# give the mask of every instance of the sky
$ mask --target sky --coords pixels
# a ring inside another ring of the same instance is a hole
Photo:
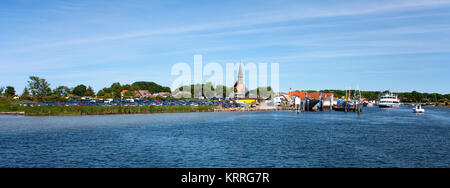
[[[159,0],[47,0],[43,1],[29,0],[1,0],[0,8],[0,86],[15,86],[17,93],[21,93],[31,75],[46,78],[53,88],[62,85],[73,87],[79,84],[91,85],[96,91],[113,83],[131,84],[135,81],[152,81],[169,87],[177,77],[170,74],[173,65],[182,62],[193,64],[195,54],[203,55],[203,63],[215,62],[224,65],[228,63],[280,63],[280,91],[299,90],[341,89],[356,88],[363,90],[405,92],[413,91],[448,94],[450,90],[450,0],[367,0],[348,1],[340,0],[303,1],[293,0],[260,1],[254,0],[245,1],[239,0],[222,1],[204,0]]]

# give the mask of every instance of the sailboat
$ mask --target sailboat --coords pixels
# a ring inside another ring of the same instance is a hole
[[[361,100],[360,91],[358,95],[358,90],[355,90],[354,96],[352,100],[352,94],[351,90],[346,90],[345,100],[339,100],[337,105],[336,105],[332,108],[337,111],[342,111],[346,112],[350,111],[354,111],[359,110],[357,111],[361,112],[359,107],[360,105],[360,98]]]

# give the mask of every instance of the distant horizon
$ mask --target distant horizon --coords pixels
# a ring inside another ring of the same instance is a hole
[[[258,1],[254,0],[217,2],[195,0],[186,2],[174,0],[151,2],[142,0],[113,2],[105,0],[77,0],[59,1],[5,0],[0,3],[0,25],[1,31],[0,42],[0,87],[14,86],[17,94],[21,94],[30,75],[47,79],[53,89],[59,86],[75,87],[80,84],[93,87],[95,92],[116,82],[129,85],[137,80],[145,80],[169,87],[176,77],[170,74],[172,65],[181,62],[193,64],[193,55],[202,54],[205,63],[215,62],[221,65],[228,63],[280,63],[280,91],[299,90],[325,90],[323,88],[359,89],[363,91],[382,91],[389,90],[396,93],[410,92],[450,94],[450,63],[450,1],[432,0],[328,1]]]

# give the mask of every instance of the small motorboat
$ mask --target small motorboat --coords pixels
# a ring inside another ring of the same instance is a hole
[[[415,108],[413,108],[414,113],[424,113],[425,111],[425,109],[421,106],[423,105],[416,105]]]

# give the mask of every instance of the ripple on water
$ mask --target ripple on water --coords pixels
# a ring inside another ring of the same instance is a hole
[[[409,106],[398,109],[365,108],[363,114],[324,111],[298,114],[289,111],[261,112],[186,113],[182,114],[153,114],[69,117],[42,117],[0,116],[0,167],[251,167],[435,167],[450,167],[449,141],[450,123],[450,110],[446,108],[427,108],[425,114],[414,114]]]

